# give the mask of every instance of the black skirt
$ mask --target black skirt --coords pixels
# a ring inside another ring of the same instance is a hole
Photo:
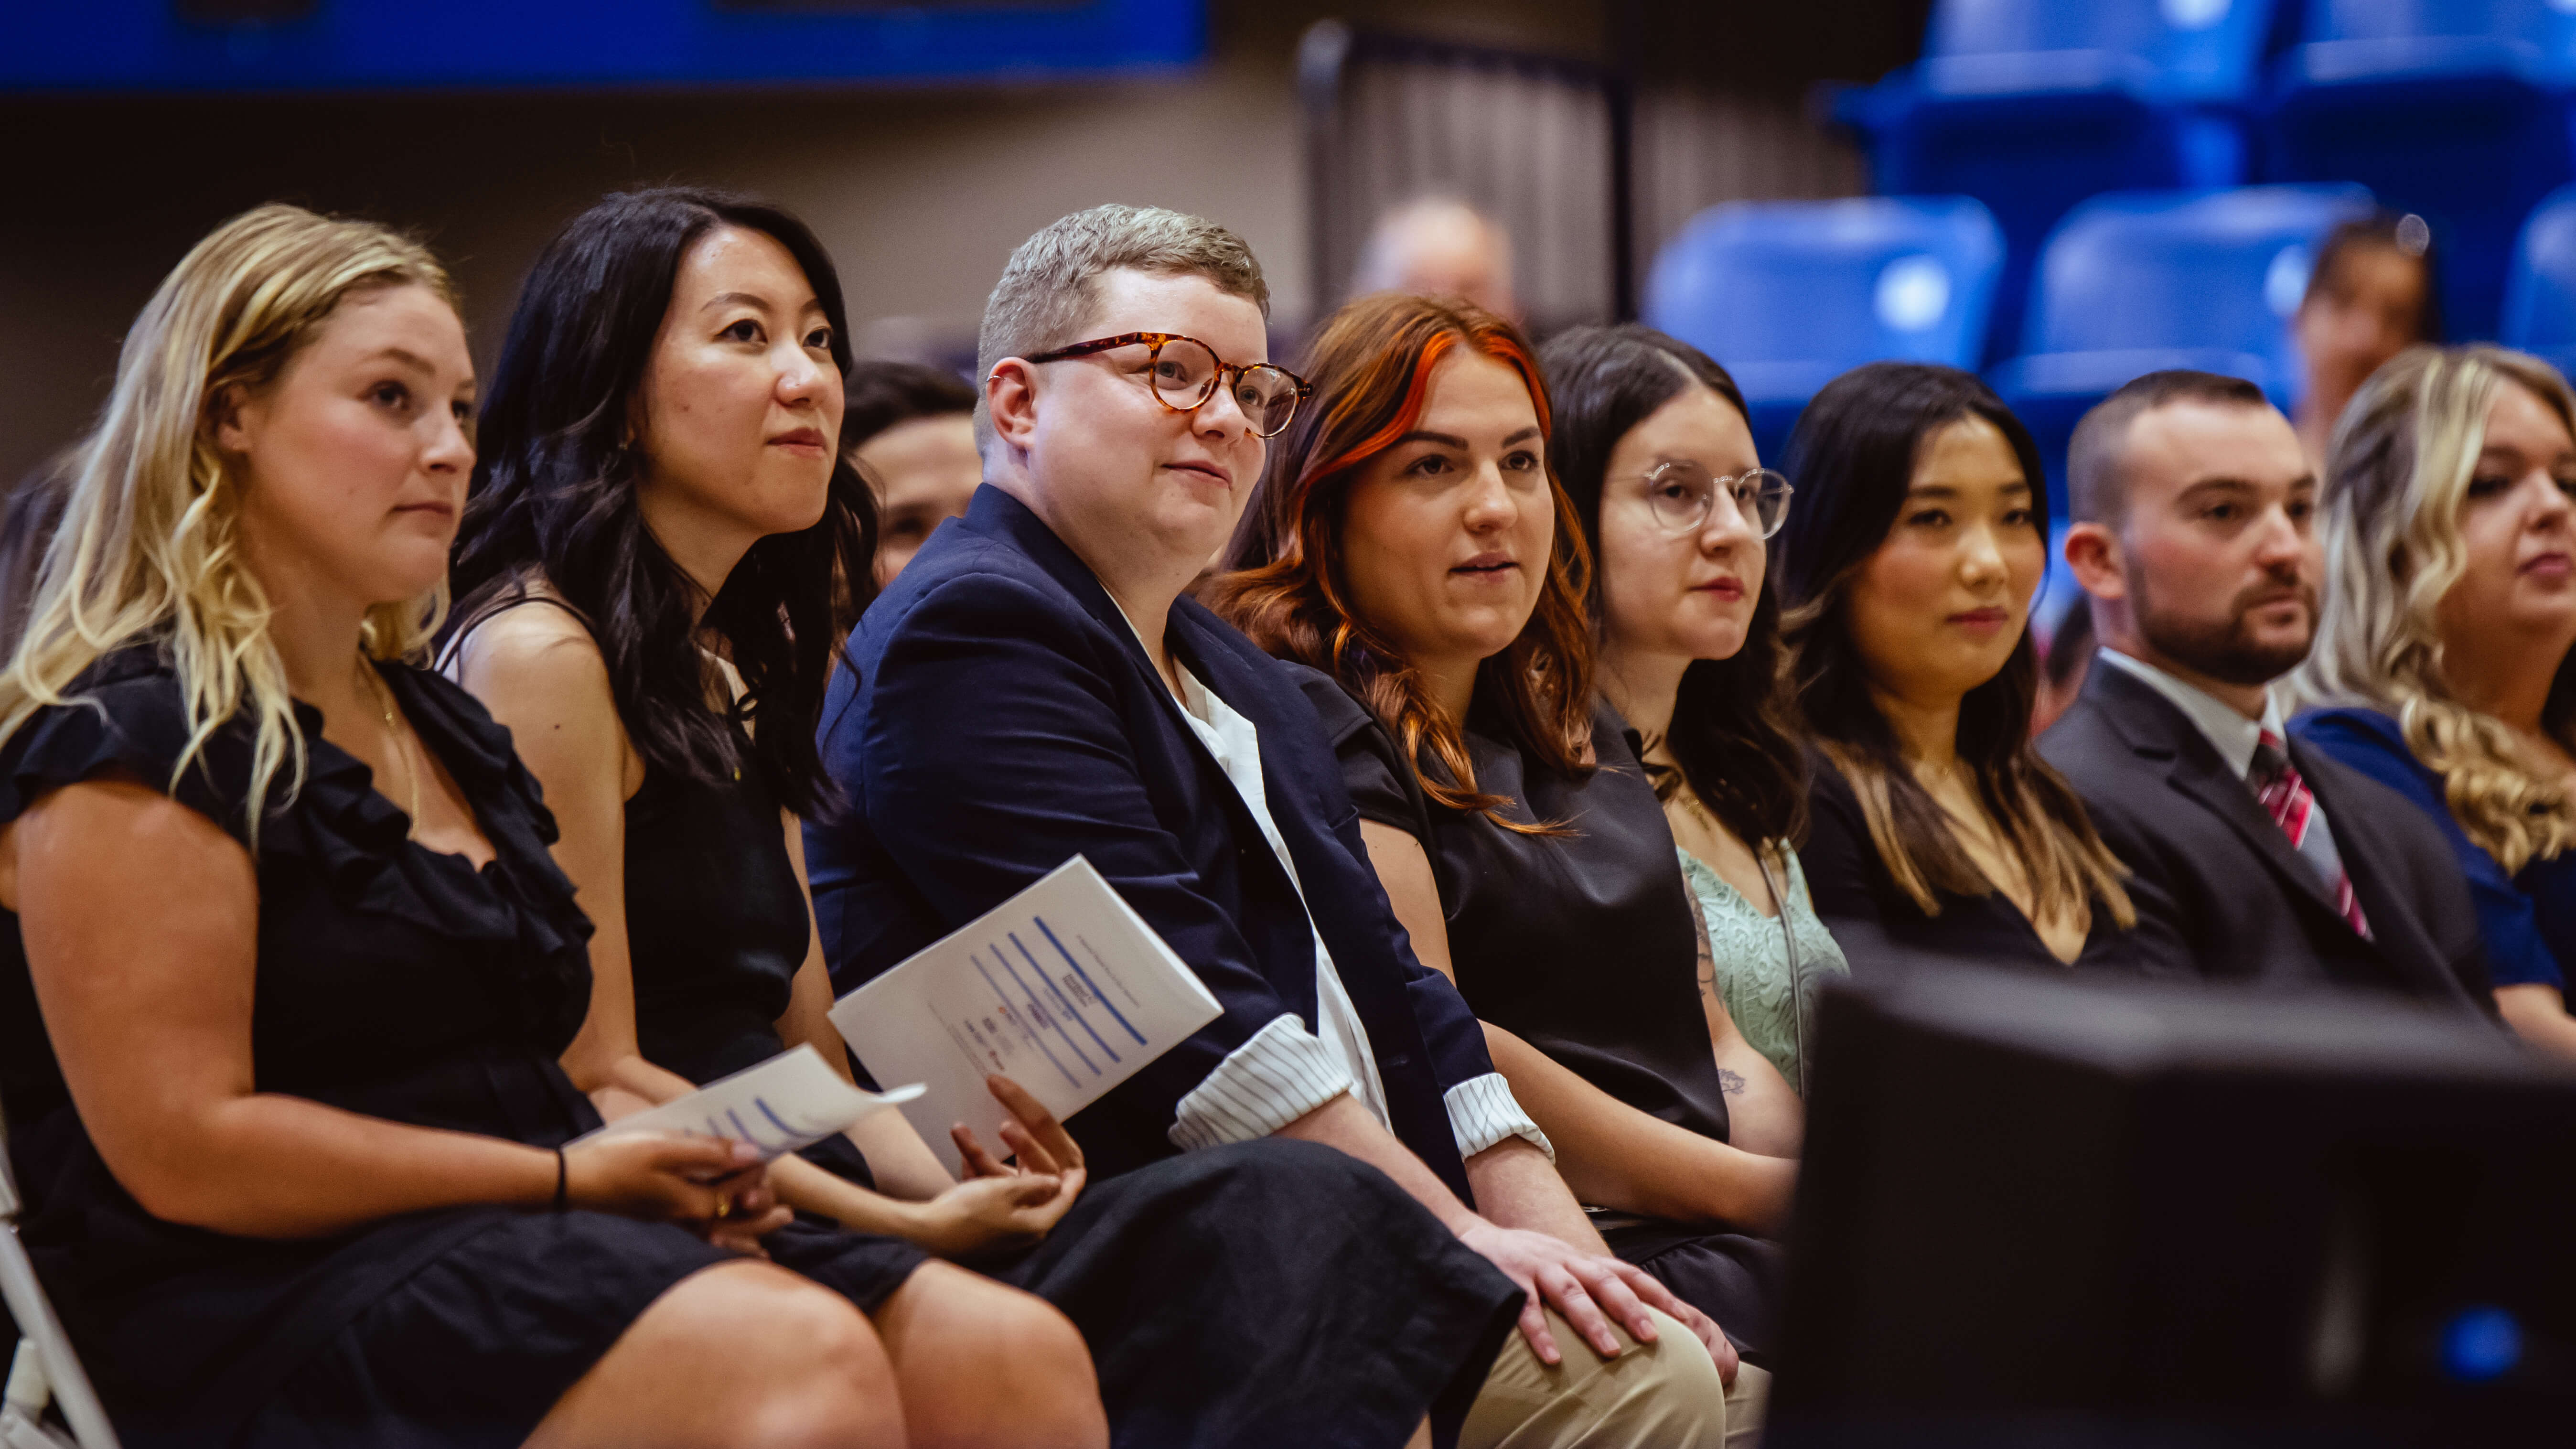
[[[539,1418],[596,1363],[656,1298],[698,1269],[741,1259],[674,1226],[578,1212],[506,1215],[424,1266],[333,1336],[284,1383],[235,1442],[244,1449],[278,1449],[365,1444],[372,1449],[507,1449],[523,1442]],[[926,1255],[899,1240],[792,1225],[762,1240],[773,1260],[873,1308],[900,1285]]]
[[[1275,1138],[1192,1152],[1093,1185],[1042,1244],[969,1264],[1050,1301],[1079,1326],[1094,1357],[1115,1443],[1123,1449],[1400,1446],[1428,1413],[1449,1441],[1521,1311],[1521,1290],[1376,1169],[1327,1146]]]

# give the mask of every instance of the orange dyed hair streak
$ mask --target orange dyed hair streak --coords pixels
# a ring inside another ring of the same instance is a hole
[[[1342,569],[1340,544],[1350,486],[1367,464],[1418,425],[1436,366],[1451,349],[1462,346],[1515,368],[1528,388],[1542,437],[1552,425],[1543,374],[1520,331],[1501,317],[1456,300],[1383,292],[1353,300],[1330,318],[1311,346],[1305,370],[1317,393],[1271,448],[1260,485],[1225,557],[1225,571],[1203,590],[1210,606],[1271,654],[1325,671],[1362,699],[1397,738],[1428,797],[1449,809],[1486,812],[1510,830],[1552,834],[1561,827],[1516,823],[1498,813],[1508,798],[1478,791],[1461,721],[1449,719],[1433,702],[1427,684],[1391,641],[1356,611]],[[1476,694],[1499,712],[1520,746],[1550,770],[1575,776],[1594,767],[1590,722],[1593,645],[1585,604],[1592,563],[1579,518],[1550,466],[1547,471],[1555,518],[1550,558],[1537,606],[1517,639],[1480,666]],[[1455,783],[1435,779],[1420,766],[1427,750]]]

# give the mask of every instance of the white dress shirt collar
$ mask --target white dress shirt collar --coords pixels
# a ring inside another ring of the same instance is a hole
[[[2262,734],[2266,731],[2286,740],[2286,730],[2277,700],[2267,686],[2262,719],[2248,719],[2237,708],[2151,664],[2106,645],[2100,648],[2096,659],[2119,668],[2143,682],[2174,704],[2200,731],[2239,779],[2248,775]]]

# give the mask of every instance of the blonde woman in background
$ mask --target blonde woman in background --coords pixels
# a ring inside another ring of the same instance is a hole
[[[462,690],[409,662],[444,608],[446,563],[472,467],[473,369],[447,277],[425,249],[380,228],[271,205],[226,222],[179,263],[129,332],[108,406],[82,456],[21,644],[0,683],[0,1034],[0,1086],[31,1256],[126,1445],[359,1442],[416,1445],[902,1445],[905,1425],[887,1360],[869,1323],[846,1299],[720,1241],[778,1225],[746,1148],[655,1134],[583,1141],[601,1119],[556,1061],[588,1009],[587,922],[547,851],[554,825],[500,727]]]
[[[2314,651],[2290,683],[2302,713],[2292,723],[2301,740],[2405,793],[2443,826],[2468,877],[2485,940],[2497,1006],[2518,1034],[2556,1053],[2576,1058],[2576,1019],[2568,1014],[2567,975],[2576,958],[2576,716],[2576,503],[2576,399],[2558,373],[2537,359],[2489,346],[2409,349],[2372,376],[2338,422],[2327,459],[2324,513],[2328,584]]]

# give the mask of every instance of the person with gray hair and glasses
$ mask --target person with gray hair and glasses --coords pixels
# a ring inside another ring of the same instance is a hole
[[[1242,240],[1212,223],[1166,211],[1106,206],[1059,219],[1016,251],[987,305],[979,358],[986,481],[963,521],[939,531],[870,610],[850,640],[824,711],[822,758],[850,801],[842,818],[809,826],[807,849],[820,929],[838,989],[858,987],[1080,853],[1199,976],[1223,1009],[1217,1019],[1066,1123],[1098,1182],[1172,1157],[1258,1146],[1304,1154],[1309,1176],[1239,1224],[1238,1255],[1312,1265],[1305,1301],[1267,1305],[1263,1323],[1208,1315],[1209,1283],[1157,1283],[1176,1334],[1267,1334],[1281,1366],[1338,1365],[1343,1391],[1270,1404],[1263,1442],[1716,1446],[1727,1427],[1715,1328],[1647,1276],[1604,1254],[1452,985],[1417,960],[1372,872],[1331,746],[1286,670],[1183,593],[1234,527],[1274,437],[1312,393],[1305,381],[1266,361],[1266,283]],[[1115,1345],[1099,1356],[1106,1391],[1127,1355]]]

